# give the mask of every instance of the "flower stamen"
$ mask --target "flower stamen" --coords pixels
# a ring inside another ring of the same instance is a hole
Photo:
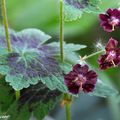
[[[116,30],[115,29],[115,24],[112,24],[112,31]]]
[[[111,61],[114,67],[116,67],[116,66],[113,60]]]

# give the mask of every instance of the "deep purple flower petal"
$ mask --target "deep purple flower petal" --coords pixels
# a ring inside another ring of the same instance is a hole
[[[83,87],[83,91],[86,93],[93,92],[95,85],[93,84],[84,84]]]
[[[105,48],[107,52],[108,51],[114,50],[117,46],[118,44],[118,41],[112,38],[110,38]]]
[[[104,70],[113,66],[112,62],[106,61],[107,57],[107,54],[103,55],[101,55],[98,60],[99,66],[100,69],[103,70]]]
[[[113,60],[113,61],[116,66],[120,65],[120,56],[117,56],[119,57],[115,57],[117,58]]]
[[[79,92],[79,88],[81,87],[76,84],[74,83],[69,86],[68,87],[69,92],[73,94],[78,94]]]
[[[72,71],[66,75],[65,76],[64,78],[66,86],[67,85],[71,85],[71,84],[76,78],[78,74],[76,72]]]
[[[120,16],[120,10],[118,9],[113,9],[113,14],[112,12],[113,16],[117,17]]]
[[[80,71],[81,67],[81,65],[79,64],[77,64],[73,66],[73,71],[78,72]]]
[[[112,25],[108,24],[108,22],[101,22],[101,24],[100,24],[103,28],[104,30],[108,32],[112,32]]]
[[[90,70],[87,74],[86,76],[87,80],[85,83],[85,84],[87,83],[91,84],[89,83],[93,84],[96,84],[97,79],[97,75],[96,72],[95,72],[92,70]]]
[[[114,14],[111,13],[113,13],[113,9],[109,9],[105,12],[110,16]]]
[[[78,73],[85,74],[88,72],[88,65],[85,65],[81,67],[81,65],[79,64],[77,64],[73,66],[73,71],[74,71]]]
[[[107,21],[109,17],[107,16],[109,15],[104,14],[100,14],[99,17],[101,21]]]

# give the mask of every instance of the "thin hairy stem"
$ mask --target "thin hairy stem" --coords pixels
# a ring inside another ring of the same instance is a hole
[[[61,62],[65,61],[64,60],[64,48],[63,44],[64,40],[64,11],[63,4],[63,0],[60,0],[60,50]]]
[[[66,111],[66,120],[71,120],[71,106],[72,100],[72,96],[66,93],[67,94],[64,94],[65,105]]]
[[[6,39],[6,43],[8,52],[12,52],[11,44],[9,32],[8,28],[8,24],[6,10],[6,5],[5,0],[1,0],[1,6],[2,4],[1,8],[2,6],[2,12],[3,22],[5,33]],[[15,91],[16,96],[16,100],[18,100],[20,96],[20,91]]]
[[[104,52],[104,50],[100,50],[102,51],[98,51],[89,55],[82,58],[82,60],[85,60],[90,58],[94,56]]]
[[[8,28],[7,16],[6,11],[6,7],[5,0],[2,0],[1,4],[2,2],[2,11],[3,21],[5,32],[6,38],[7,50],[10,52],[12,52],[11,44],[10,39]]]

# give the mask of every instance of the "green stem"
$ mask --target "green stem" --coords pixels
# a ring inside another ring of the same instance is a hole
[[[60,0],[60,50],[61,62],[65,61],[64,60],[64,49],[63,45],[64,39],[64,11],[63,4],[63,0]]]
[[[11,43],[9,34],[8,25],[7,17],[6,10],[6,5],[5,0],[1,0],[2,10],[3,21],[5,33],[6,39],[7,48],[8,52],[12,52]],[[16,100],[18,100],[20,96],[20,91],[15,91],[16,95]]]
[[[64,5],[63,0],[60,0],[60,52],[61,60],[62,64],[64,61],[64,48],[63,44],[64,40],[64,7],[63,3]],[[66,120],[70,120],[71,118],[71,102],[67,102],[65,105],[66,109]],[[68,99],[69,100],[70,98],[73,99],[69,96],[71,95],[65,94],[64,95],[65,99]]]
[[[8,52],[12,52],[11,44],[10,39],[8,28],[7,16],[6,11],[6,5],[5,0],[2,0],[2,10],[3,22],[5,31],[6,39],[7,46]]]
[[[66,101],[65,105],[66,113],[66,120],[71,120],[71,107],[72,99],[72,95],[70,95],[66,93],[65,95],[64,93],[64,100]]]
[[[19,91],[15,91],[16,99],[17,101],[20,97],[20,91],[18,90]]]
[[[70,103],[66,103],[66,120],[71,120],[71,104]]]
[[[105,51],[103,50],[96,52],[84,57],[83,56],[83,60],[89,59],[90,58],[94,56],[103,52]]]

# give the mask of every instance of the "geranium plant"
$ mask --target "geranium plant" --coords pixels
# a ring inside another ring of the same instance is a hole
[[[32,29],[30,28],[17,32],[12,29],[8,27],[5,0],[1,0],[3,22],[3,26],[0,27],[0,91],[0,114],[9,115],[9,120],[29,120],[32,113],[38,120],[42,120],[54,106],[56,102],[61,104],[61,106],[66,108],[66,120],[71,120],[71,105],[74,97],[79,97],[81,93],[103,97],[107,97],[112,96],[118,94],[118,91],[112,86],[107,84],[102,80],[100,80],[99,75],[96,71],[96,69],[91,67],[87,61],[87,59],[96,55],[101,54],[97,60],[99,66],[98,70],[103,70],[107,69],[111,67],[116,67],[120,65],[120,48],[116,46],[118,45],[118,41],[111,37],[105,47],[99,51],[89,55],[80,56],[76,51],[86,48],[87,49],[86,45],[67,43],[64,40],[64,21],[71,21],[76,20],[81,18],[84,12],[91,13],[95,13],[99,16],[100,24],[105,31],[109,32],[113,31],[120,26],[120,10],[116,8],[114,9],[111,8],[107,10],[107,13],[103,14],[99,8],[100,0],[59,0],[60,7],[60,12],[59,16],[60,20],[60,27],[59,42],[52,42],[48,40],[52,37],[38,29]]]

